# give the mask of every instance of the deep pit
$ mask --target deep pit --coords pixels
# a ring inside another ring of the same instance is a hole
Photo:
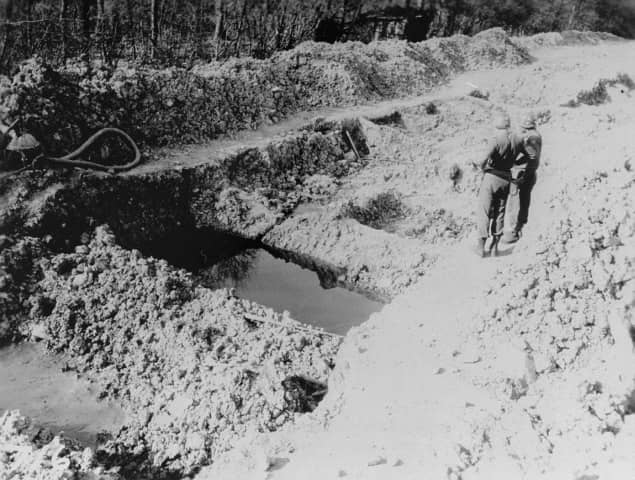
[[[252,301],[280,312],[288,311],[291,317],[303,323],[323,329],[328,332],[343,335],[352,327],[359,325],[383,307],[383,303],[337,285],[337,273],[325,268],[317,272],[294,263],[282,253],[266,249],[259,243],[208,229],[198,230],[188,229],[151,242],[141,248],[143,254],[164,259],[174,266],[186,269],[194,274],[197,283],[210,289],[229,288],[238,297]]]

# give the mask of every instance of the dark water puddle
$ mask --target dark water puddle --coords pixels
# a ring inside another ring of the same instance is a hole
[[[37,425],[45,428],[56,434],[63,431],[66,437],[77,440],[84,445],[94,447],[97,442],[97,434],[104,431],[115,432],[123,425],[125,418],[123,411],[112,403],[97,400],[97,396],[88,382],[78,379],[75,374],[62,371],[62,361],[48,354],[41,345],[30,343],[23,343],[6,347],[0,349],[0,414],[7,410],[19,410],[24,415],[31,418]]]
[[[171,264],[191,271],[203,285],[212,288],[234,288],[238,296],[267,306],[279,312],[289,311],[291,317],[304,323],[320,327],[332,333],[345,334],[350,328],[367,320],[370,314],[379,311],[384,305],[360,294],[335,285],[323,271],[319,274],[279,257],[264,249],[257,243],[210,231],[189,231],[153,243],[142,249],[144,254],[165,259]]]

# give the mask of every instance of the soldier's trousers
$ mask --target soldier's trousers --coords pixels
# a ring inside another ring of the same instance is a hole
[[[536,182],[536,174],[535,170],[527,170],[522,184],[518,185],[512,185],[507,203],[507,230],[514,232],[519,232],[527,222],[532,190]]]
[[[490,173],[485,173],[483,177],[478,196],[477,217],[477,233],[480,238],[486,238],[491,235],[502,235],[505,216],[505,209],[510,187],[510,182]]]

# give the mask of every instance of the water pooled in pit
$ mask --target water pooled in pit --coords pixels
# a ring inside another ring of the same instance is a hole
[[[358,293],[321,281],[317,273],[274,255],[257,244],[233,236],[207,231],[190,231],[154,242],[143,249],[144,254],[165,259],[173,265],[184,268],[194,273],[201,284],[210,288],[234,288],[237,295],[281,312],[287,309],[293,318],[304,323],[320,327],[332,333],[345,334],[350,328],[367,320],[370,314],[379,311],[383,305]]]
[[[75,374],[62,371],[62,362],[57,358],[47,353],[41,345],[30,343],[24,343],[0,348],[0,414],[7,410],[18,410],[33,421],[37,425],[45,428],[56,434],[63,430],[66,437],[74,439],[87,446],[95,446],[97,442],[97,434],[104,431],[115,433],[123,425],[125,418],[123,411],[112,403],[97,400],[97,396],[88,382],[78,379]]]

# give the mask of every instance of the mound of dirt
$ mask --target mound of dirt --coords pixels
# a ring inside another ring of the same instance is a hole
[[[529,36],[524,36],[512,37],[512,41],[517,45],[528,50],[532,50],[540,48],[563,46],[588,45],[595,45],[607,41],[618,41],[623,39],[611,33],[568,30],[561,32],[553,32],[541,33]]]
[[[537,256],[527,255],[525,264],[511,270],[499,272],[497,289],[489,293],[487,301],[487,313],[480,318],[489,334],[503,331],[524,339],[531,345],[543,369],[564,369],[589,349],[597,346],[610,333],[608,313],[615,307],[630,309],[635,298],[635,218],[633,214],[633,178],[615,174],[607,176],[600,174],[590,178],[579,187],[588,193],[577,212],[561,220],[559,227],[542,234],[531,247]],[[553,200],[554,204],[573,202],[571,196],[565,192]]]
[[[611,90],[618,94],[616,100],[625,95],[630,96],[630,92],[635,89],[635,83],[630,76],[624,73],[620,73],[613,78],[605,78],[601,79],[589,90],[582,90],[577,94],[575,99],[572,99],[563,105],[569,107],[577,107],[584,104],[585,105],[597,106],[612,100],[609,90]]]
[[[575,471],[577,478],[618,478],[632,471],[631,455],[625,454],[624,445],[632,441],[634,431],[635,355],[632,333],[635,326],[635,221],[633,210],[635,179],[621,171],[594,174],[568,191],[563,191],[551,200],[553,207],[578,203],[554,228],[533,236],[524,248],[514,252],[525,260],[513,267],[499,270],[483,304],[487,306],[479,316],[480,322],[476,339],[481,355],[486,358],[494,345],[513,345],[517,352],[511,354],[501,347],[497,349],[497,358],[489,368],[486,361],[479,380],[502,402],[517,405],[526,410],[542,453],[538,456],[524,449],[518,441],[517,453],[526,472],[541,470],[555,472],[550,478],[563,478]],[[482,465],[474,469],[475,473],[485,471]],[[582,198],[572,192],[587,192]]]
[[[326,334],[303,330],[298,322],[265,308],[231,296],[226,290],[212,291],[194,286],[189,274],[169,267],[166,262],[142,257],[138,252],[124,250],[115,245],[113,234],[101,227],[90,244],[77,247],[75,253],[58,255],[42,262],[43,278],[38,285],[38,294],[32,298],[31,320],[46,332],[48,349],[66,354],[69,366],[98,383],[101,397],[117,398],[132,420],[115,441],[114,450],[136,455],[147,453],[155,466],[167,470],[187,471],[208,463],[249,431],[273,431],[296,417],[297,391],[290,398],[283,385],[285,379],[294,375],[325,383],[340,341]],[[45,304],[51,308],[36,308]]]
[[[125,67],[110,70],[104,66],[88,70],[84,67],[72,66],[57,72],[38,59],[26,62],[12,79],[2,79],[2,109],[6,117],[23,119],[23,127],[42,141],[48,151],[54,153],[66,151],[99,128],[107,126],[118,127],[130,132],[136,140],[150,146],[198,142],[215,138],[221,135],[277,121],[293,112],[319,107],[350,105],[365,101],[422,93],[448,79],[449,75],[469,69],[519,64],[530,60],[525,51],[511,42],[502,29],[492,29],[470,38],[462,35],[412,44],[404,41],[389,41],[366,44],[351,42],[332,45],[308,42],[266,60],[240,59],[197,67],[190,71],[174,68],[159,70]]]
[[[291,217],[269,231],[263,238],[263,244],[284,252],[302,252],[303,258],[296,261],[316,270],[326,267],[329,271],[338,273],[334,283],[359,291],[381,300],[390,300],[423,275],[434,261],[434,256],[429,254],[426,246],[415,240],[397,237],[384,231],[366,226],[351,218],[342,218],[341,214],[330,212],[330,208],[323,211],[302,214]]]

